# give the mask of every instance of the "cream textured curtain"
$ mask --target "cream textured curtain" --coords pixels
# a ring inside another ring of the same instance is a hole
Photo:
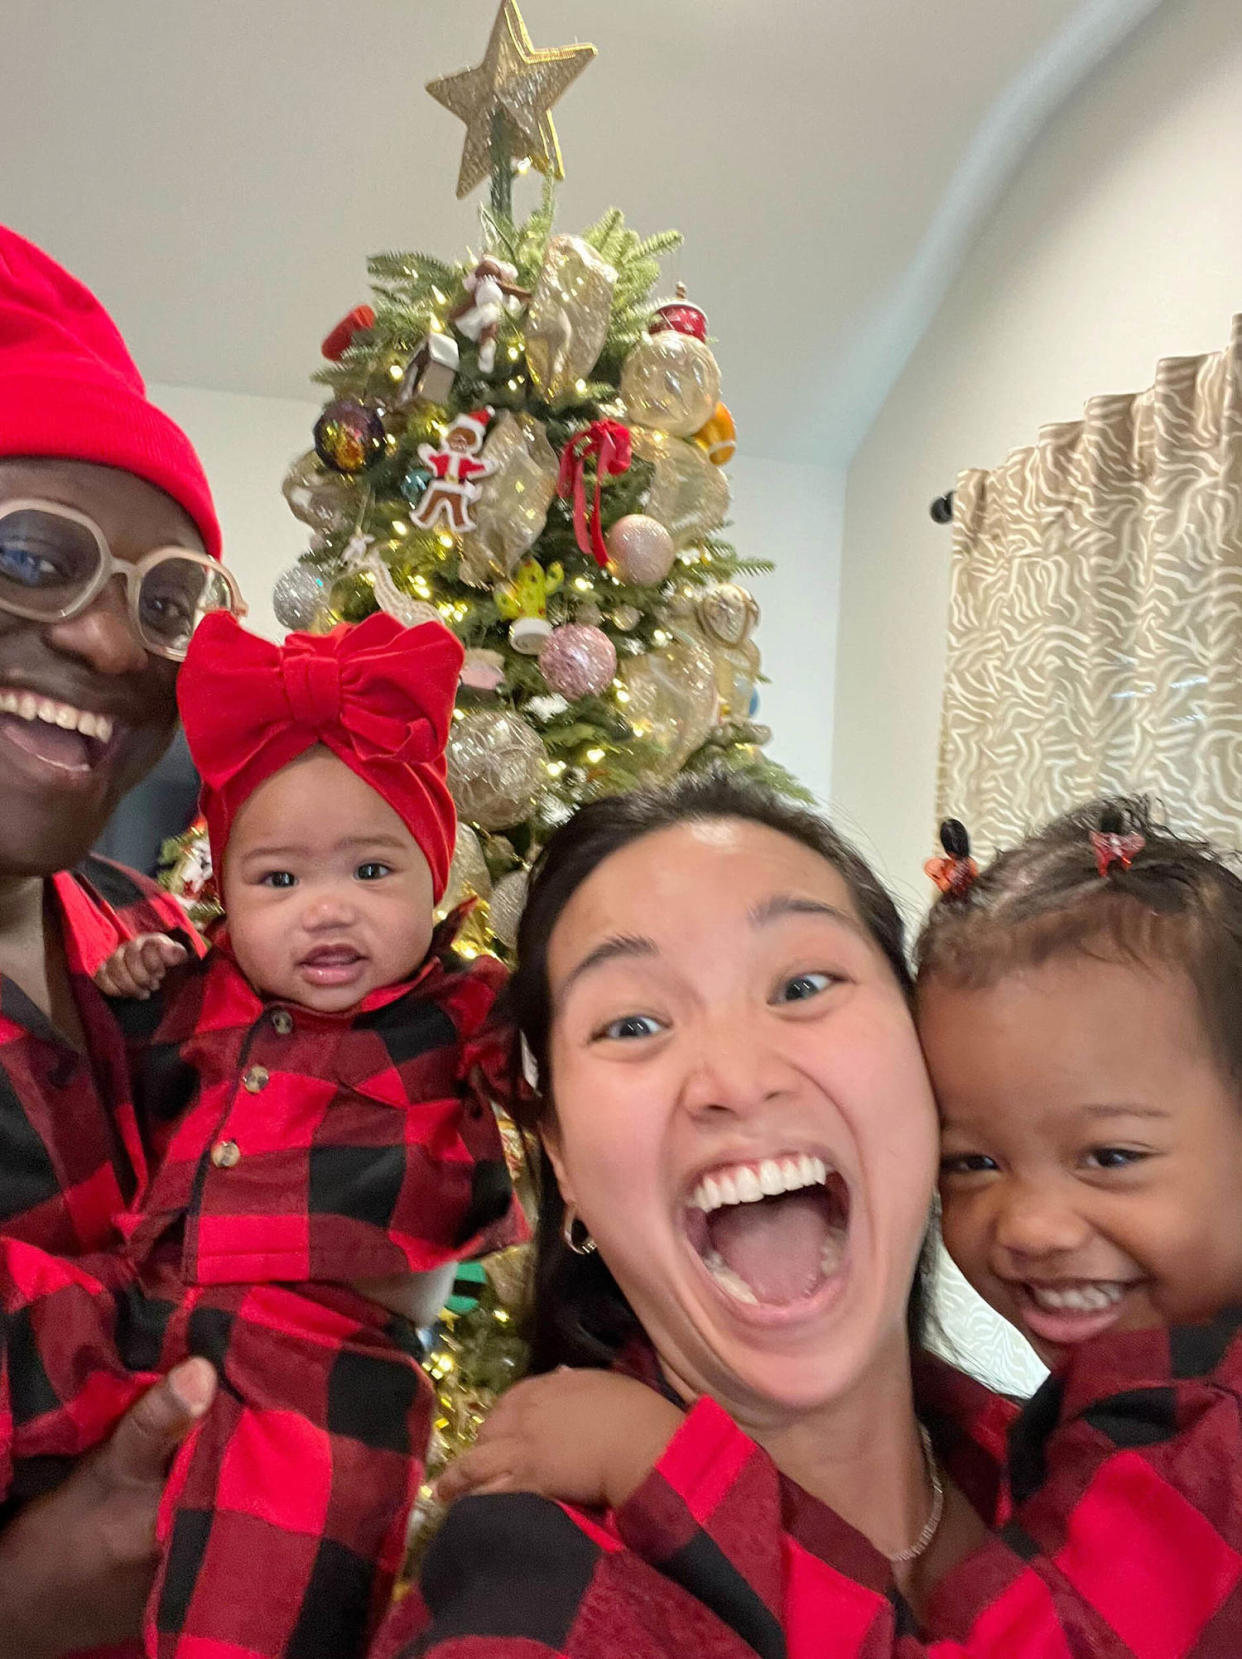
[[[982,857],[1058,810],[1103,791],[1143,790],[1159,798],[1173,821],[1234,846],[1242,839],[1242,319],[1238,317],[1227,352],[1160,362],[1154,387],[1140,395],[1095,397],[1081,421],[1045,427],[1034,447],[1017,450],[996,470],[963,473],[955,491],[952,601],[938,781],[938,813],[963,819]]]
[[[938,777],[938,815],[962,818],[982,859],[1062,808],[1106,791],[1144,791],[1157,797],[1173,822],[1235,848],[1242,842],[1242,322],[1238,317],[1226,352],[1162,361],[1153,388],[1136,396],[1098,396],[1087,405],[1083,421],[1046,426],[1033,447],[1015,450],[998,470],[965,472],[955,489],[952,597]],[[948,1356],[1015,1394],[1030,1391],[1043,1371],[1023,1341],[981,1302],[945,1262],[935,1297]]]

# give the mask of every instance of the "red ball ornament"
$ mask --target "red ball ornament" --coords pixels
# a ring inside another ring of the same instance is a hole
[[[600,628],[581,624],[567,624],[555,629],[544,644],[539,657],[540,671],[551,689],[570,699],[600,694],[609,686],[616,672],[617,656],[613,643]]]
[[[678,283],[676,290],[677,299],[660,306],[656,311],[648,329],[650,334],[672,331],[686,335],[706,343],[708,331],[708,320],[703,310],[686,299],[685,284]]]
[[[363,304],[354,308],[331,330],[322,343],[321,350],[324,357],[331,361],[339,361],[357,333],[374,326],[376,315],[371,306]]]
[[[356,474],[364,471],[382,454],[385,444],[385,431],[378,411],[353,398],[341,398],[327,404],[314,428],[314,448],[324,465],[342,474]]]

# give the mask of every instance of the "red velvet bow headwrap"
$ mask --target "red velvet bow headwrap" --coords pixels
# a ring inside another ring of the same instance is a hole
[[[445,752],[463,650],[456,638],[437,621],[407,629],[386,613],[376,613],[355,626],[342,625],[323,636],[294,633],[280,647],[249,633],[228,613],[206,615],[196,631],[179,678],[178,696],[188,744],[203,783],[202,800],[217,875],[236,813],[257,787],[308,749],[322,743],[390,804],[409,828],[428,862],[437,900],[442,896],[454,847],[456,815],[446,782]]]

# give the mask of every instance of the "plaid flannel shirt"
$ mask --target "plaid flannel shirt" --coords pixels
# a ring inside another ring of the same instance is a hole
[[[712,1401],[696,1404],[645,1485],[604,1522],[524,1493],[464,1500],[452,1513],[426,1562],[421,1593],[392,1612],[371,1659],[432,1655],[436,1659],[642,1659],[687,1654],[708,1659],[1084,1659],[1231,1659],[1242,1652],[1242,1314],[1230,1313],[1209,1326],[1111,1336],[1087,1345],[1020,1410],[947,1367],[929,1364],[919,1377],[919,1403],[946,1468],[996,1531],[937,1584],[921,1629],[894,1586],[889,1565],[858,1533],[788,1480]]]
[[[346,1014],[324,1014],[264,999],[247,983],[223,936],[205,959],[176,969],[151,1001],[122,1003],[117,1013],[127,1036],[138,1119],[151,1149],[152,1174],[119,1223],[135,1262],[175,1234],[186,1284],[337,1283],[420,1271],[519,1241],[526,1234],[485,1083],[496,1040],[485,1026],[505,972],[491,957],[464,964],[451,955],[452,921],[439,930],[424,966],[411,981],[374,992]]]
[[[135,873],[95,856],[76,869],[52,876],[48,892],[60,921],[71,988],[87,1040],[86,1054],[71,1045],[14,981],[0,977],[0,1235],[18,1238],[60,1255],[78,1255],[114,1244],[113,1216],[133,1197],[146,1168],[134,1122],[124,1044],[109,1008],[92,983],[91,975],[125,938],[152,931],[192,933],[177,901]]]

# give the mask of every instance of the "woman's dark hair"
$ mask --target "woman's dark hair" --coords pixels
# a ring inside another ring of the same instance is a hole
[[[819,817],[766,791],[716,772],[588,803],[552,836],[535,863],[517,942],[517,962],[507,996],[508,1011],[535,1064],[541,1092],[521,1097],[514,1114],[534,1150],[539,1127],[554,1109],[549,1062],[551,1004],[548,971],[548,944],[558,919],[578,888],[612,855],[651,834],[686,823],[736,818],[769,828],[817,852],[844,880],[860,920],[882,953],[908,1001],[913,987],[905,953],[903,922],[891,898],[859,854]],[[539,1144],[539,1206],[531,1371],[544,1371],[560,1365],[605,1365],[639,1328],[619,1288],[598,1254],[575,1255],[562,1240],[564,1208],[550,1162]],[[925,1273],[921,1265],[911,1292],[908,1321],[913,1346],[921,1343],[926,1302]]]
[[[919,987],[938,981],[970,989],[994,984],[1009,973],[1039,966],[1055,957],[1074,954],[1184,972],[1194,988],[1204,1026],[1226,1077],[1242,1090],[1242,879],[1209,843],[1181,836],[1159,821],[1146,797],[1111,797],[1077,807],[996,857],[961,897],[946,895],[933,909],[916,947]]]

